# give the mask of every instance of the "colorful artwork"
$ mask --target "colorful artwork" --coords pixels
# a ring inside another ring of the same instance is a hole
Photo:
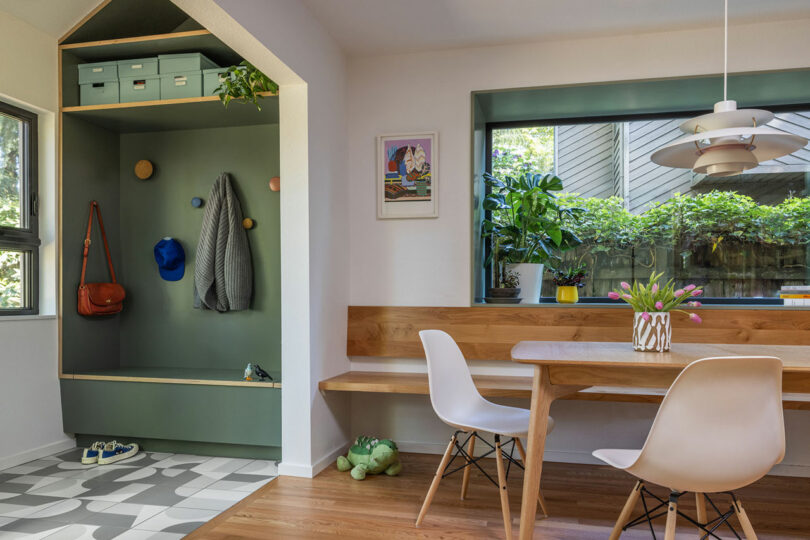
[[[435,199],[436,179],[435,157],[436,153],[436,137],[434,132],[416,135],[386,136],[379,138],[380,166],[379,190],[378,217],[436,217],[437,204]]]

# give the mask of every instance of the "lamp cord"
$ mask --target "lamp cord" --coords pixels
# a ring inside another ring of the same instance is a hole
[[[724,82],[724,101],[727,101],[727,85],[728,65],[727,67],[728,59],[728,0],[725,0],[724,5]]]

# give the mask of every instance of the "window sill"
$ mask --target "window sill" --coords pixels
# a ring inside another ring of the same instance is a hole
[[[33,321],[44,320],[57,319],[56,315],[41,314],[39,315],[0,315],[0,322],[23,321]]]
[[[554,302],[542,303],[497,304],[481,302],[472,302],[470,307],[505,308],[563,308],[586,309],[633,309],[624,304],[608,303],[588,303],[562,304]],[[689,309],[697,311],[706,310],[774,310],[797,311],[806,311],[810,310],[810,306],[788,306],[776,304],[705,304],[698,308],[692,308],[684,307],[683,309]]]

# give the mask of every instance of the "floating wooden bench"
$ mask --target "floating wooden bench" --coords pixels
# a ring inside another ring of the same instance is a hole
[[[374,357],[380,359],[425,358],[418,334],[420,330],[433,328],[447,331],[456,339],[467,360],[510,361],[511,347],[520,340],[572,341],[627,341],[631,340],[632,310],[603,307],[555,307],[541,308],[519,307],[420,307],[350,306],[348,310],[347,355],[351,357]],[[810,310],[759,309],[701,310],[704,323],[695,327],[684,317],[673,321],[676,331],[688,332],[690,341],[702,343],[733,343],[810,345]],[[318,387],[323,391],[366,392],[429,395],[427,374],[413,373],[351,371],[320,382]],[[561,399],[617,402],[660,403],[667,390],[617,387],[592,387]],[[531,378],[510,376],[473,376],[475,383],[482,395],[489,398],[531,398]],[[783,394],[785,409],[810,410],[810,394]]]
[[[364,392],[396,394],[430,395],[427,374],[413,373],[351,371],[319,382],[320,391]],[[618,387],[592,387],[559,399],[574,400],[644,403],[660,403],[667,389],[649,388],[645,389]],[[486,398],[530,398],[532,379],[528,377],[500,376],[479,376],[472,377],[480,393]],[[810,410],[810,394],[783,394],[784,409]]]

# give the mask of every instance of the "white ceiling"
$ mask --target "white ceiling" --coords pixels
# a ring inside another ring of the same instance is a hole
[[[412,51],[538,41],[566,36],[598,35],[647,32],[690,27],[722,26],[723,0],[394,0],[302,0],[344,50],[350,55],[377,55]],[[781,20],[810,17],[810,0],[729,0],[730,24],[766,20]]]
[[[100,4],[101,0],[0,0],[0,11],[4,11],[18,18],[27,22],[36,28],[56,38],[60,38],[88,13]]]

